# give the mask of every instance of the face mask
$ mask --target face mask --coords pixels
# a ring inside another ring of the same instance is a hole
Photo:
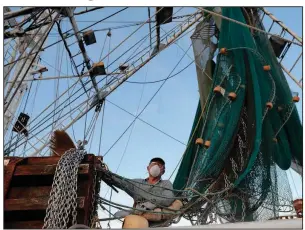
[[[161,171],[159,166],[157,165],[155,165],[151,167],[149,171],[151,176],[156,177],[158,177],[159,176]]]

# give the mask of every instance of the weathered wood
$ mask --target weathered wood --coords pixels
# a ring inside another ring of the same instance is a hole
[[[57,164],[60,159],[60,157],[58,156],[53,156],[49,157],[30,157],[26,158],[16,157],[6,157],[3,159],[7,160],[18,159],[23,159],[26,164],[29,165],[48,165]],[[82,162],[82,163],[89,162],[93,162],[94,160],[94,155],[92,154],[86,154],[84,158]],[[102,157],[101,158],[102,160]]]
[[[10,191],[7,196],[8,199],[14,199],[43,197],[48,197],[50,193],[52,186],[29,186],[27,187],[23,186],[21,187],[12,187],[10,190]],[[86,196],[86,191],[88,184],[89,183],[85,180],[79,180],[78,182],[77,189],[77,193],[78,197],[85,196]]]
[[[40,175],[38,176],[45,175],[54,175],[57,165],[55,164],[53,165],[23,165],[17,166],[15,171],[14,176],[27,176]],[[88,174],[89,170],[89,164],[81,164],[79,167],[79,174]]]
[[[21,159],[13,159],[8,162],[7,166],[5,166],[4,171],[4,199],[5,199],[9,190],[12,179],[17,165],[19,163],[23,160]]]
[[[6,211],[25,210],[46,210],[48,203],[48,201],[49,197],[45,197],[41,198],[37,198],[19,199],[6,199],[4,203],[4,210]],[[85,197],[78,197],[77,200],[78,208],[83,210],[84,206]]]
[[[42,229],[44,222],[43,220],[38,220],[40,221],[20,221],[8,222],[4,223],[4,228],[7,229]]]
[[[7,188],[7,195],[4,200],[4,216],[5,228],[14,229],[22,229],[26,228],[31,229],[40,229],[42,228],[50,193],[52,187],[53,177],[60,157],[30,157],[26,158],[12,157],[6,157],[8,164],[4,167],[6,171],[11,173],[11,179],[5,179],[5,183],[8,183]],[[96,157],[92,154],[88,154],[84,158],[80,165],[78,173],[77,192],[78,199],[77,222],[81,224],[89,225],[89,221],[92,211],[92,197],[93,189],[97,189],[93,185],[93,176],[95,165],[98,162],[102,161],[102,157]],[[14,170],[10,170],[13,166],[13,162],[21,160]]]
[[[97,160],[93,159],[94,160],[94,164],[90,164],[89,169],[88,185],[86,189],[85,205],[84,212],[85,210],[84,216],[84,220],[85,220],[84,224],[88,226],[90,225],[89,221],[90,219],[90,215],[92,211],[92,195],[94,187],[93,181],[94,173],[94,169],[96,161]]]

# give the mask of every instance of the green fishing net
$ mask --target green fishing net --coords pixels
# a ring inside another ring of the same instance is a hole
[[[216,66],[212,78],[212,83],[203,112],[199,102],[187,148],[174,181],[174,189],[194,189],[202,193],[212,193],[207,196],[209,200],[194,198],[188,200],[188,204],[193,204],[189,210],[189,214],[203,207],[208,210],[231,222],[271,219],[279,215],[279,213],[292,210],[291,200],[292,196],[285,170],[289,169],[292,160],[302,167],[302,125],[292,98],[292,94],[286,79],[274,53],[267,34],[255,31],[231,21],[222,19],[218,47],[221,52],[217,55]],[[248,23],[242,8],[228,8],[222,8],[222,15],[244,23]],[[265,30],[259,19],[259,9],[255,9],[257,17],[251,20],[253,26]],[[197,138],[202,138],[204,144],[196,144]],[[263,66],[269,66],[271,70],[267,71]],[[189,190],[188,195],[194,195]],[[214,92],[216,86],[218,90]]]

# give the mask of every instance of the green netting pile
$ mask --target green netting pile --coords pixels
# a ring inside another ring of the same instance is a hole
[[[206,204],[205,208],[232,222],[270,219],[280,214],[281,208],[291,206],[292,197],[285,171],[290,168],[292,159],[302,166],[302,126],[296,108],[292,99],[292,94],[281,68],[275,56],[267,35],[250,29],[228,20],[222,20],[218,45],[219,50],[225,48],[227,52],[218,54],[212,84],[203,114],[199,102],[189,140],[190,144],[187,148],[174,182],[174,189],[192,188],[202,193],[208,192],[212,193],[226,190],[226,192],[208,197],[211,202]],[[247,24],[241,8],[222,8],[222,15]],[[207,200],[198,201],[196,197],[187,202],[197,204],[192,207],[202,206]],[[210,146],[195,144],[197,138],[202,138],[204,142],[210,140]],[[264,29],[259,20],[254,20],[254,26]],[[216,85],[222,88],[221,93],[214,92]],[[271,67],[270,71],[263,70],[266,65]],[[230,99],[231,94],[236,93],[236,99]],[[265,105],[269,102],[272,104],[272,108]],[[189,212],[195,212],[195,208]]]

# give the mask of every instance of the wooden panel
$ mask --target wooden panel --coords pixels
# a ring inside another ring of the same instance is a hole
[[[6,199],[4,203],[4,209],[5,211],[24,210],[44,210],[47,208],[48,202],[49,197],[45,197],[43,198],[39,198],[19,199]],[[77,197],[78,208],[83,210],[84,206],[85,197],[80,197],[78,199]]]
[[[38,176],[47,175],[54,175],[57,165],[21,165],[17,167],[16,167],[15,171],[14,176],[24,176],[40,175]],[[79,166],[79,170],[78,174],[88,174],[89,170],[89,164],[82,164]]]
[[[53,156],[51,157],[32,157],[26,158],[27,160],[27,165],[48,165],[57,164],[57,163],[60,159],[61,158],[57,156]],[[94,155],[92,154],[86,154],[82,162],[92,162],[94,159]]]
[[[26,187],[22,186],[23,187],[12,187],[9,192],[7,198],[10,199],[33,198],[42,197],[48,197],[50,193],[52,186],[30,186]],[[88,185],[88,181],[80,180],[78,180],[78,185],[77,191],[78,197],[84,196],[88,195],[86,193],[86,190]]]
[[[12,187],[8,195],[8,199],[14,199],[31,198],[48,197],[50,193],[52,187],[50,186],[32,186],[28,187]]]
[[[23,160],[21,159],[13,159],[8,162],[7,166],[4,167],[4,199],[5,199],[9,190],[14,173],[17,165],[19,163]]]
[[[7,229],[42,229],[44,222],[45,221],[41,220],[39,221],[23,221],[5,222],[4,224],[4,228]]]

